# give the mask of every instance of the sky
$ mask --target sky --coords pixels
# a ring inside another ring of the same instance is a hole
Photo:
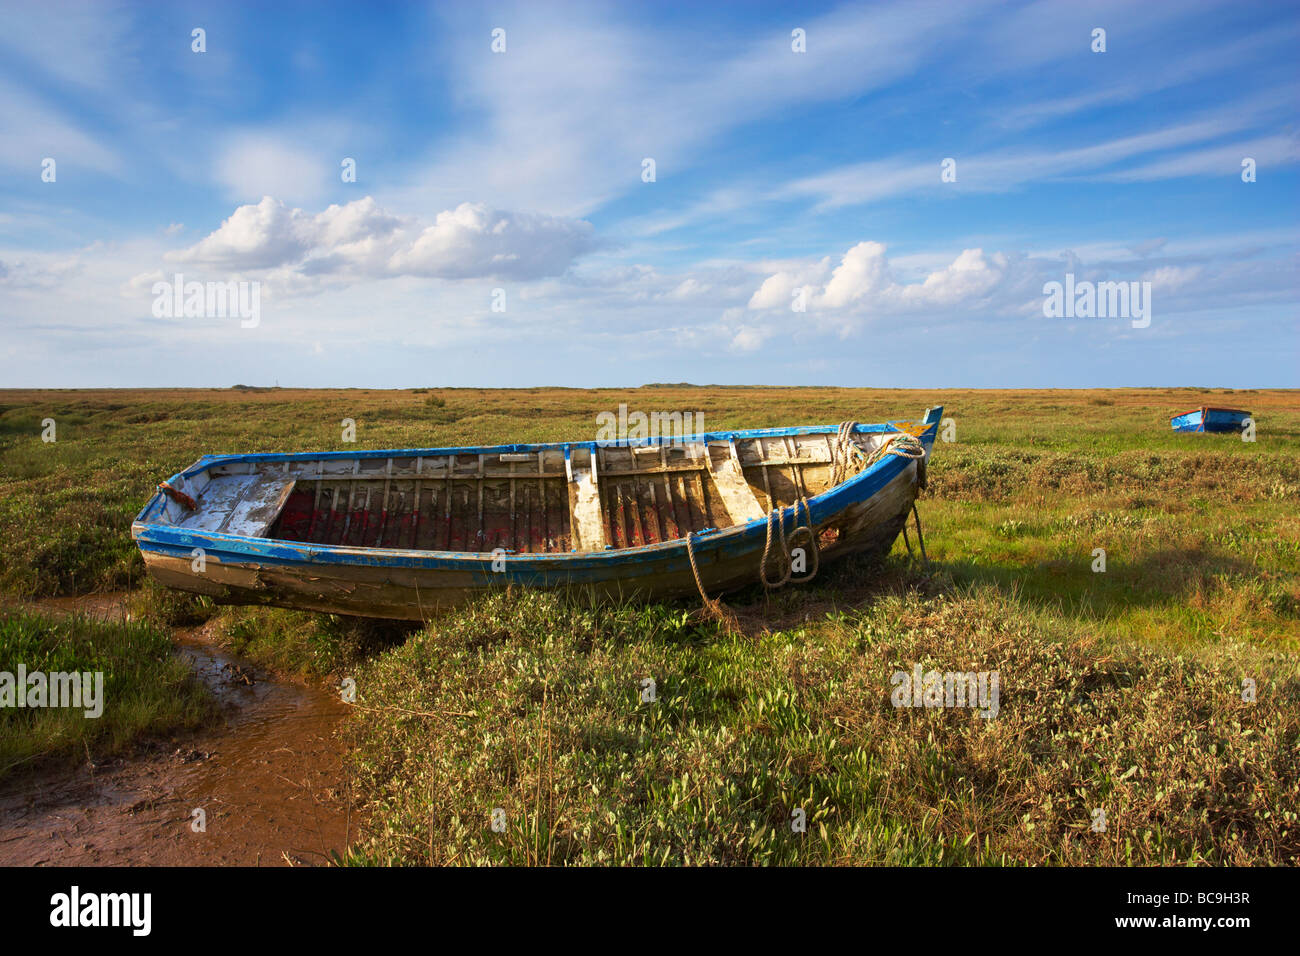
[[[1300,2],[916,2],[779,4],[27,3],[0,0],[0,387],[280,386],[630,386],[651,383],[928,387],[1300,387],[1300,67]],[[1050,306],[1055,287],[1071,300],[1066,310]]]

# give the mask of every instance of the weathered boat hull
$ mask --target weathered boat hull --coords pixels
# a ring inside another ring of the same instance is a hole
[[[1250,417],[1250,412],[1236,409],[1209,407],[1201,407],[1171,417],[1171,428],[1176,431],[1189,432],[1239,432],[1244,428],[1246,420]]]
[[[176,505],[160,492],[139,515],[132,530],[150,573],[162,585],[207,595],[222,603],[263,604],[361,616],[416,620],[494,590],[508,587],[581,589],[599,596],[655,599],[698,594],[685,537],[617,549],[524,554],[331,545],[168,526],[160,517]],[[927,456],[919,460],[888,454],[852,478],[811,497],[798,512],[798,524],[809,524],[818,540],[821,564],[854,552],[886,553],[903,527],[924,479],[924,470],[942,409],[930,411],[918,434]],[[767,540],[768,518],[756,518],[724,528],[698,530],[690,536],[701,585],[712,595],[755,583]],[[321,456],[261,456],[205,458],[173,479],[179,483],[214,464],[247,461],[262,468]],[[701,436],[711,441],[736,440],[782,434],[780,429]],[[796,505],[780,509],[787,534],[796,526]],[[351,455],[394,456],[416,452],[364,452]],[[824,433],[823,429],[788,430],[801,435]],[[561,446],[500,446],[515,449],[555,448]],[[429,458],[448,450],[424,450]],[[858,426],[865,431],[889,426]]]

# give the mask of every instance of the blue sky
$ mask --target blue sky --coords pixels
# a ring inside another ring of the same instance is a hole
[[[620,386],[659,381],[943,387],[1299,386],[1300,133],[1299,4],[1182,3],[560,4],[15,4],[0,5],[0,386],[138,386],[260,384],[316,386],[537,385]],[[1149,283],[1150,325],[1125,317],[1047,318],[1043,287],[1071,273],[1077,282]],[[227,314],[157,315],[158,290],[181,274],[186,282],[245,283],[259,293],[255,324]],[[344,158],[356,160],[356,182],[340,176]],[[1243,159],[1254,159],[1255,182],[1243,182]],[[205,30],[205,52],[193,51],[193,29]],[[1093,51],[1095,28],[1105,29],[1105,52]]]

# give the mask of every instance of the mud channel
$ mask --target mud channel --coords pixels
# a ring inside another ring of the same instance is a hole
[[[319,865],[342,853],[357,830],[344,785],[341,745],[336,733],[348,709],[333,692],[279,680],[219,648],[206,625],[174,631],[177,648],[220,704],[222,720],[202,730],[147,744],[134,753],[93,766],[87,761],[12,773],[0,782],[0,865]],[[36,606],[43,611],[113,617],[123,614],[125,594],[49,600]],[[206,830],[195,830],[195,809],[204,810]]]

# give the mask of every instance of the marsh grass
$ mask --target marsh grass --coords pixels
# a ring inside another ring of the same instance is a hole
[[[358,672],[359,710],[349,729],[356,780],[372,814],[367,838],[355,848],[358,859],[381,863],[636,864],[1043,864],[1300,863],[1300,679],[1293,659],[1246,652],[1174,657],[1139,648],[1118,649],[1061,629],[989,587],[926,598],[906,592],[793,629],[731,637],[668,606],[592,606],[541,594],[498,595],[430,626]],[[1000,710],[993,720],[966,710],[897,710],[890,702],[890,674],[916,665],[941,670],[997,670],[1001,676]],[[1257,703],[1241,699],[1246,675],[1258,683]],[[791,830],[793,810],[805,811],[807,831]],[[1106,831],[1091,831],[1097,808],[1106,811]],[[491,814],[505,810],[506,831],[492,830]],[[642,699],[645,679],[655,680],[656,700]]]
[[[0,777],[21,766],[59,757],[90,759],[121,752],[142,737],[200,726],[216,712],[210,695],[193,676],[187,663],[175,654],[169,634],[150,623],[122,621],[112,622],[77,616],[54,617],[22,612],[0,613],[0,671],[16,675],[20,662],[28,672],[104,672],[102,715],[87,719],[84,708],[0,708]]]
[[[217,615],[218,631],[223,644],[234,653],[280,674],[299,678],[320,679],[343,673],[360,662],[405,640],[416,628],[410,623],[357,618],[280,609],[231,607],[221,609]]]
[[[207,634],[215,637],[232,653],[286,678],[318,680],[339,674],[363,660],[404,641],[416,628],[415,624],[270,608],[215,605],[210,598],[172,590],[145,579],[141,587],[129,595],[128,606],[132,617],[170,628],[190,628],[204,626]]]

